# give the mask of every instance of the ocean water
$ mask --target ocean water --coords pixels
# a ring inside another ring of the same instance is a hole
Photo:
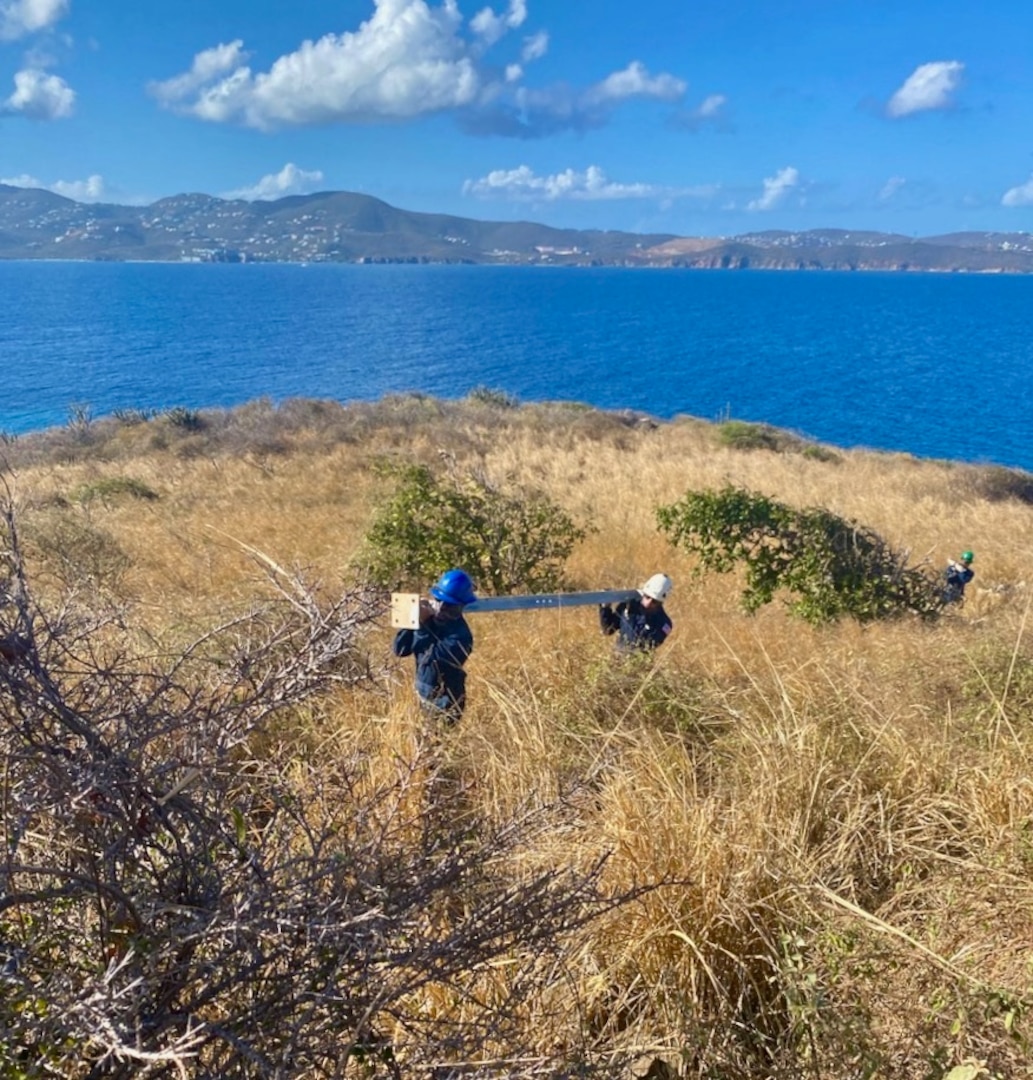
[[[124,264],[0,262],[0,431],[18,433],[66,423],[72,411],[87,406],[96,417],[121,409],[228,407],[257,397],[356,400],[413,390],[451,399],[479,385],[506,391],[523,401],[574,400],[605,408],[643,410],[664,419],[680,414],[765,422],[838,446],[904,451],[920,456],[995,463],[1033,470],[1033,277],[911,274],[706,271],[434,266]]]

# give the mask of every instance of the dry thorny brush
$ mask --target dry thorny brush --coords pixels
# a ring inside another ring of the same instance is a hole
[[[360,642],[383,602],[358,586],[328,603],[304,580],[265,560],[268,600],[167,654],[153,641],[144,649],[124,613],[95,593],[45,602],[33,585],[20,539],[11,492],[0,499],[0,736],[4,838],[0,891],[0,1071],[12,1077],[292,1077],[449,1075],[461,1063],[465,1075],[561,1075],[573,1061],[585,1076],[590,1055],[573,1041],[547,1062],[528,1044],[518,1019],[528,999],[560,975],[562,942],[592,919],[638,894],[608,895],[601,887],[602,859],[581,873],[546,867],[518,873],[513,855],[528,850],[555,815],[555,808],[528,809],[494,825],[455,811],[456,789],[433,778],[434,760],[399,761],[393,778],[373,777],[358,745],[328,766],[256,751],[301,704],[340,685],[360,685],[370,677]]]

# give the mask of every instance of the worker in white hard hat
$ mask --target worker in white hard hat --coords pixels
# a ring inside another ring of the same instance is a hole
[[[655,573],[639,589],[639,597],[620,602],[614,610],[609,604],[601,605],[599,611],[601,631],[606,635],[618,634],[618,648],[623,651],[639,649],[654,649],[662,644],[672,632],[673,624],[663,605],[673,586],[671,579],[665,574]]]

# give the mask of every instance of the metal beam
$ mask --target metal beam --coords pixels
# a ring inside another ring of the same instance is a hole
[[[540,610],[597,604],[614,603],[636,598],[642,594],[636,589],[584,592],[537,594],[483,598],[464,607],[464,613],[473,613],[527,610]],[[419,626],[420,594],[391,594],[391,627],[415,629]]]

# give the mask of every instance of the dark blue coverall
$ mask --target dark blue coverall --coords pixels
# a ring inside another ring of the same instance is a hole
[[[968,565],[951,561],[944,573],[945,581],[943,596],[944,603],[960,603],[964,597],[965,586],[974,578],[974,571]]]
[[[466,697],[465,693],[466,675],[463,667],[473,648],[473,636],[468,624],[462,616],[445,620],[436,616],[427,620],[417,629],[403,629],[398,631],[392,645],[393,653],[400,657],[414,655],[416,664],[415,687],[422,701],[431,708],[445,714],[449,721],[454,722],[460,718],[465,707]]]
[[[618,647],[623,651],[635,649],[653,649],[662,644],[673,630],[673,623],[660,603],[651,604],[648,610],[637,598],[619,603],[614,611],[609,605],[601,605],[599,611],[601,631],[607,635],[619,633]]]

